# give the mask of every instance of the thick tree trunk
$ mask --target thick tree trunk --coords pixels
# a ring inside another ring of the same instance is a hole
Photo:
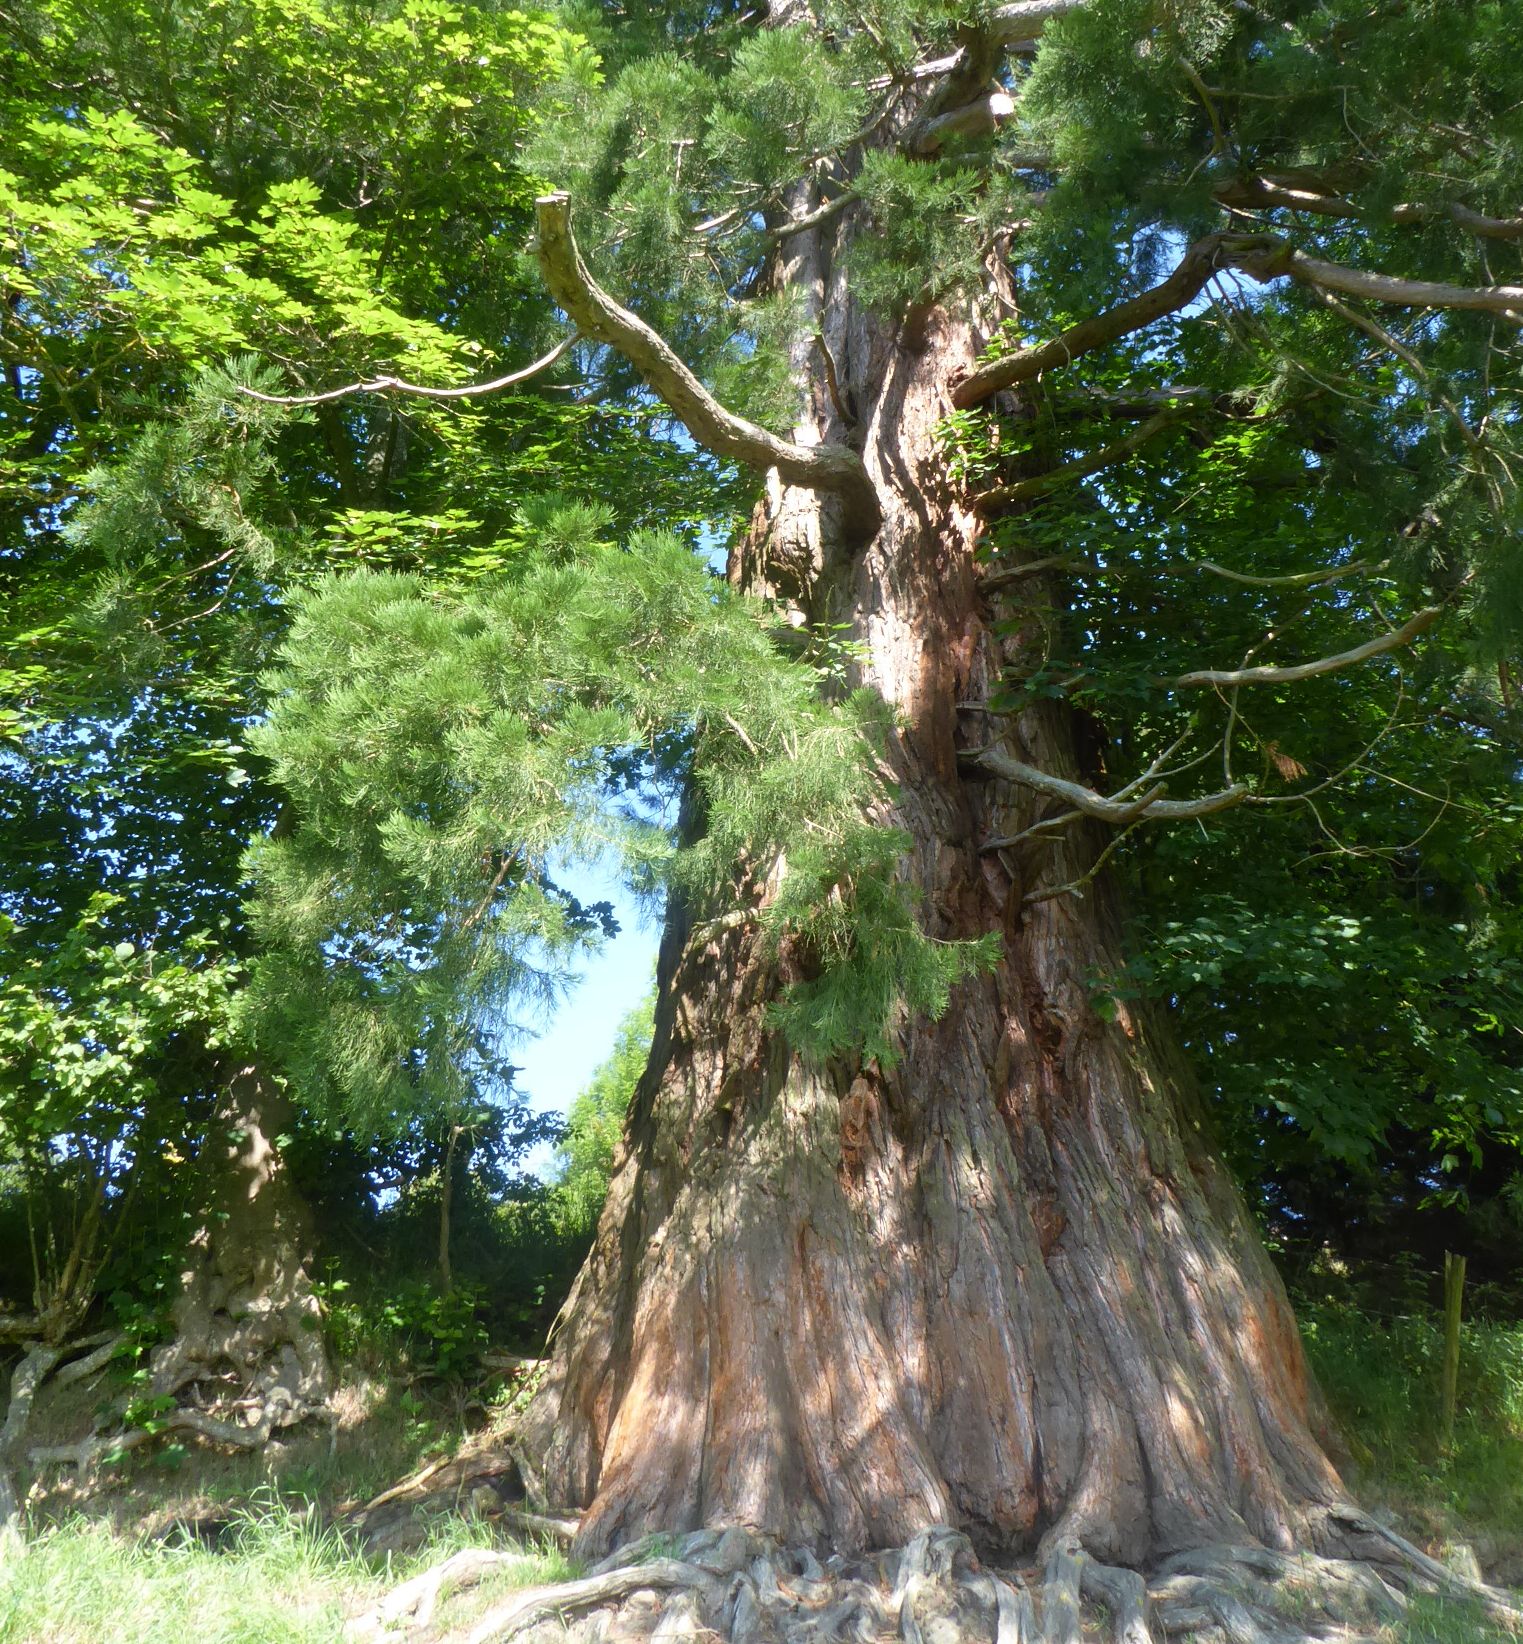
[[[860,449],[884,506],[884,524],[866,548],[838,549],[831,502],[771,478],[749,534],[732,555],[731,581],[771,593],[813,620],[848,621],[866,648],[863,677],[897,707],[905,727],[891,754],[899,790],[895,819],[915,840],[905,871],[921,889],[927,930],[949,940],[1000,930],[1006,955],[996,974],[961,986],[942,1021],[904,1023],[898,1065],[812,1068],[793,1056],[764,1013],[786,976],[747,929],[691,932],[674,913],[662,947],[655,1043],[593,1251],[577,1284],[525,1434],[552,1500],[586,1507],[580,1551],[592,1555],[644,1532],[734,1524],[845,1549],[901,1545],[932,1524],[960,1525],[979,1546],[1015,1553],[1078,1542],[1097,1558],[1135,1566],[1204,1542],[1312,1546],[1341,1485],[1312,1432],[1316,1406],[1291,1310],[1158,1022],[1125,1008],[1110,1022],[1093,1008],[1090,979],[1118,966],[1117,917],[1101,880],[1081,895],[1031,896],[1079,878],[1095,859],[1097,835],[1070,830],[1008,854],[981,847],[1030,825],[1050,805],[1027,789],[965,777],[958,748],[1002,736],[1012,755],[1070,779],[1083,775],[1066,709],[1034,708],[1007,725],[976,712],[1022,637],[1000,634],[974,558],[979,526],[950,485],[936,435],[955,373],[973,362],[983,339],[971,321],[934,310],[897,325],[865,315],[848,294],[841,252],[855,227],[852,214],[789,242],[781,277],[805,291],[820,331],[796,361],[810,393],[797,441],[839,440]],[[1060,590],[1032,577],[1016,583],[1033,627]]]

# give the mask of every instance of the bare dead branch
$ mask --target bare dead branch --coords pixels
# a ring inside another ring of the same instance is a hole
[[[413,384],[395,377],[383,376],[310,395],[281,396],[268,394],[240,385],[240,392],[251,398],[267,403],[290,406],[310,406],[334,401],[355,393],[392,391],[439,400],[459,399],[495,393],[536,376],[556,364],[580,338],[576,332],[559,343],[548,353],[525,368],[485,382],[444,388]]]
[[[1044,843],[1053,843],[1056,834],[1082,818],[1084,813],[1076,809],[1072,809],[1044,818],[1017,834],[997,837],[986,840],[979,848],[982,854],[1001,852],[1033,838],[1039,838]]]
[[[768,236],[770,242],[781,243],[802,233],[818,228],[840,216],[851,205],[861,198],[853,189],[847,191],[798,218],[786,222],[771,230]]]
[[[1207,559],[1165,568],[1168,574],[1184,575],[1196,572],[1207,572],[1242,585],[1269,588],[1303,589],[1335,581],[1347,576],[1377,572],[1384,570],[1386,562],[1359,561],[1346,566],[1301,573],[1259,576],[1237,571]]]
[[[1523,286],[1501,285],[1469,287],[1443,282],[1410,279],[1345,266],[1309,257],[1285,245],[1248,249],[1233,256],[1232,264],[1263,284],[1285,275],[1301,283],[1394,306],[1438,308],[1493,313],[1523,323]]]
[[[1414,202],[1398,204],[1383,214],[1368,210],[1346,195],[1267,176],[1236,176],[1213,191],[1217,201],[1228,208],[1246,211],[1284,209],[1344,219],[1360,219],[1384,216],[1400,224],[1419,223],[1446,216],[1459,227],[1479,237],[1503,240],[1523,240],[1523,216],[1500,217],[1480,212],[1458,202]]]
[[[1406,699],[1405,682],[1398,671],[1398,687],[1391,711],[1384,723],[1357,755],[1342,767],[1309,787],[1289,794],[1275,795],[1257,794],[1250,797],[1249,804],[1262,807],[1292,805],[1307,802],[1326,790],[1339,785],[1356,770],[1366,769],[1365,762],[1396,726]]]
[[[1440,604],[1422,608],[1398,628],[1346,651],[1298,664],[1282,666],[1269,665],[1223,670],[1204,669],[1188,672],[1167,682],[1176,688],[1205,687],[1231,687],[1266,684],[1289,684],[1331,673],[1405,646],[1435,623],[1444,612],[1446,606]]]
[[[1087,561],[1071,552],[1045,556],[1022,564],[995,570],[982,579],[981,585],[985,592],[991,592],[1049,570],[1070,570],[1083,568]]]
[[[569,196],[560,191],[537,199],[537,255],[548,290],[585,336],[615,348],[635,366],[649,387],[669,405],[696,441],[710,451],[759,470],[776,469],[786,482],[839,496],[846,508],[848,527],[870,535],[882,518],[877,496],[861,458],[845,445],[800,446],[728,411],[714,398],[665,340],[640,318],[619,304],[593,282],[581,258],[572,233]]]
[[[1523,216],[1497,217],[1478,212],[1457,202],[1450,202],[1440,208],[1459,226],[1481,237],[1509,240],[1523,239]],[[1419,206],[1398,206],[1397,211],[1398,221],[1402,212],[1416,212],[1427,209]]]
[[[1114,824],[1127,824],[1137,820],[1189,820],[1242,805],[1249,789],[1239,784],[1193,800],[1171,800],[1163,797],[1163,785],[1155,785],[1136,799],[1118,800],[1015,759],[996,747],[970,751],[964,757],[997,777],[1034,789],[1097,819]]]
[[[1351,307],[1328,291],[1316,289],[1315,294],[1324,305],[1402,361],[1426,387],[1434,400],[1447,414],[1467,447],[1484,463],[1483,443],[1452,398],[1435,387],[1430,372],[1418,355],[1373,318]]]
[[[1022,897],[1022,907],[1028,907],[1066,895],[1079,896],[1087,886],[1096,879],[1122,844],[1147,818],[1142,816],[1120,829],[1097,855],[1090,867],[1074,879],[1059,885],[1028,893]]]

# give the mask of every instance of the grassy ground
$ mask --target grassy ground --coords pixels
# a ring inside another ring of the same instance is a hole
[[[5,1644],[217,1644],[340,1644],[345,1616],[370,1607],[393,1585],[465,1545],[499,1545],[489,1526],[461,1518],[406,1560],[367,1558],[335,1532],[279,1498],[256,1500],[242,1513],[218,1549],[126,1537],[106,1522],[78,1519],[46,1528],[0,1559],[0,1640]],[[507,1588],[563,1579],[571,1572],[559,1552],[524,1548],[522,1558],[472,1595],[471,1605],[483,1607]],[[463,1605],[449,1611],[452,1626],[466,1618]]]
[[[420,1392],[370,1374],[356,1374],[338,1392],[336,1431],[310,1426],[275,1440],[261,1454],[226,1454],[207,1448],[130,1455],[87,1495],[76,1490],[66,1471],[31,1499],[25,1536],[20,1546],[0,1544],[0,1644],[341,1644],[345,1618],[372,1606],[392,1586],[465,1546],[516,1547],[485,1520],[449,1511],[429,1521],[425,1543],[400,1556],[369,1553],[329,1525],[332,1519],[457,1448],[480,1415],[444,1392]],[[457,1627],[508,1587],[559,1580],[571,1573],[558,1549],[527,1545],[519,1560],[449,1607],[449,1622]],[[50,1444],[78,1436],[99,1393],[71,1391],[40,1404],[33,1442]],[[214,1546],[180,1533],[179,1525],[215,1526]]]
[[[1380,1320],[1346,1305],[1302,1301],[1299,1311],[1312,1365],[1354,1459],[1344,1468],[1357,1498],[1392,1511],[1407,1533],[1438,1552],[1470,1546],[1489,1579],[1523,1587],[1523,1323],[1470,1322],[1463,1329],[1458,1411],[1451,1445],[1444,1447],[1439,1439],[1440,1331],[1438,1320],[1419,1311]]]
[[[350,1373],[334,1397],[335,1429],[309,1424],[276,1437],[260,1452],[222,1452],[202,1445],[165,1445],[152,1454],[135,1455],[101,1475],[99,1486],[84,1494],[76,1490],[69,1470],[58,1469],[33,1498],[33,1523],[54,1524],[80,1516],[108,1519],[122,1534],[154,1536],[176,1520],[194,1519],[257,1499],[276,1497],[314,1502],[330,1513],[367,1501],[438,1455],[453,1453],[484,1412],[462,1410],[459,1400],[438,1392],[418,1391],[369,1369]],[[27,1436],[31,1445],[70,1443],[88,1430],[91,1412],[101,1396],[99,1388],[77,1387],[62,1391],[46,1386]]]
[[[363,1377],[343,1390],[337,1442],[318,1431],[275,1445],[265,1457],[188,1455],[178,1467],[136,1457],[92,1499],[73,1498],[65,1486],[36,1501],[25,1543],[0,1552],[0,1644],[341,1644],[344,1618],[370,1607],[391,1586],[464,1545],[505,1545],[490,1523],[451,1513],[436,1521],[430,1543],[403,1558],[368,1556],[326,1524],[334,1512],[372,1495],[460,1441],[467,1414],[442,1398],[429,1403]],[[1326,1301],[1302,1303],[1301,1311],[1314,1368],[1356,1460],[1348,1470],[1356,1495],[1438,1553],[1471,1547],[1489,1578],[1523,1586],[1523,1325],[1468,1325],[1462,1362],[1461,1411],[1451,1448],[1444,1452],[1437,1440],[1437,1323],[1419,1313],[1382,1320]],[[571,1573],[559,1551],[527,1547],[519,1560],[478,1591],[455,1600],[441,1614],[441,1625],[458,1629],[508,1587],[561,1579]],[[1478,1614],[1449,1604],[1417,1603],[1390,1644],[1475,1644],[1498,1637]],[[164,1534],[175,1521],[230,1514],[215,1550]]]

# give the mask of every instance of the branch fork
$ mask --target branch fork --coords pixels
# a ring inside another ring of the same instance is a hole
[[[728,410],[711,394],[661,335],[594,283],[581,257],[572,232],[570,198],[564,191],[541,196],[536,202],[538,260],[548,290],[583,336],[616,349],[635,367],[650,388],[672,409],[696,442],[712,452],[763,472],[774,469],[786,483],[838,497],[850,535],[870,538],[883,516],[876,490],[859,455],[845,446],[827,443],[807,447],[782,438]]]

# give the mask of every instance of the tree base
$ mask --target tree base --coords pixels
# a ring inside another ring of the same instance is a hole
[[[666,1644],[717,1637],[738,1644],[1082,1644],[1086,1640],[1155,1644],[1183,1637],[1204,1644],[1390,1644],[1414,1594],[1438,1594],[1485,1611],[1502,1631],[1523,1634],[1523,1609],[1507,1593],[1460,1578],[1352,1508],[1327,1517],[1328,1534],[1349,1556],[1289,1555],[1258,1547],[1208,1546],[1167,1559],[1151,1576],[1094,1561],[1069,1539],[1051,1537],[1043,1565],[1023,1572],[985,1566],[963,1533],[944,1527],[922,1532],[902,1550],[825,1559],[741,1527],[643,1539],[596,1565],[583,1579],[515,1592],[464,1628],[439,1630],[439,1610],[452,1595],[487,1578],[515,1557],[472,1548],[394,1590],[380,1606],[348,1624],[354,1644],[377,1644],[425,1630],[441,1644],[500,1644],[519,1639],[600,1644]]]

